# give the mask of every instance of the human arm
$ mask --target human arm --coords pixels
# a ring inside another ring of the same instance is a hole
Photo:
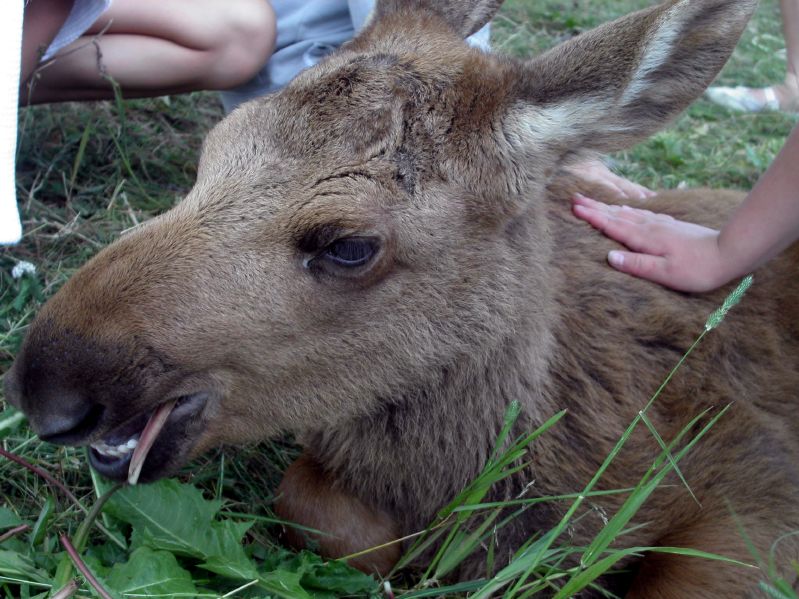
[[[737,277],[749,273],[781,252],[799,238],[799,127],[792,132],[780,153],[744,201],[720,231],[673,219],[669,216],[627,207],[611,206],[579,196],[575,196],[573,208],[575,215],[588,222],[611,238],[625,245],[630,251],[612,250],[608,256],[609,264],[619,270],[681,291],[702,292],[716,288]]]

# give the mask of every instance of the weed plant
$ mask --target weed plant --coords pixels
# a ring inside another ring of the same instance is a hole
[[[277,543],[271,492],[298,451],[289,441],[211,452],[171,482],[112,492],[107,483],[91,476],[82,449],[55,447],[37,440],[19,413],[0,402],[0,442],[2,449],[51,474],[72,497],[19,463],[0,457],[0,590],[8,597],[47,596],[51,589],[74,584],[79,597],[99,593],[78,576],[63,540],[72,545],[99,584],[115,596],[306,597],[383,596],[380,583],[334,562],[326,564],[313,553],[291,554]],[[44,106],[21,110],[17,187],[26,233],[21,245],[0,250],[0,372],[6,372],[34,313],[86,260],[128,228],[168,209],[190,189],[196,174],[197,158],[204,134],[224,115],[215,94],[200,93],[147,100]],[[409,561],[436,542],[442,544],[419,579],[392,578],[398,596],[528,597],[545,588],[566,596],[592,584],[626,555],[647,548],[608,549],[636,508],[659,481],[660,473],[676,469],[684,448],[699,439],[683,440],[679,450],[664,441],[651,471],[628,496],[628,503],[590,547],[568,547],[559,534],[568,521],[531,539],[510,564],[491,578],[441,587],[463,558],[525,504],[483,504],[488,486],[520,466],[529,443],[557,422],[557,415],[543,428],[519,439],[507,439],[509,426],[502,430],[497,453],[480,476],[456,498],[416,540],[404,561]],[[699,100],[671,127],[632,149],[612,157],[623,175],[656,189],[682,185],[749,189],[777,153],[797,118],[783,114],[735,114]],[[643,0],[509,0],[494,22],[494,45],[499,51],[521,56],[533,55],[603,21],[650,4]],[[763,0],[732,59],[718,80],[723,84],[765,85],[782,79],[785,67],[777,0]],[[752,557],[764,573],[763,591],[773,597],[797,598],[788,585],[773,574],[767,555]],[[571,502],[574,510],[593,493],[592,482],[573,496],[556,499]],[[13,277],[12,270],[22,261],[33,264],[35,272]],[[182,517],[190,515],[203,525],[188,530]],[[103,511],[93,514],[100,497],[107,498]],[[576,556],[583,567],[562,566]]]

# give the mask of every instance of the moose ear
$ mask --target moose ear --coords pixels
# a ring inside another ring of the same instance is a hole
[[[440,16],[456,31],[465,38],[476,32],[490,21],[504,0],[378,0],[375,10],[373,20],[376,21],[388,15],[405,12],[412,13],[432,12]]]
[[[515,95],[520,104],[525,129],[540,142],[567,150],[578,148],[602,151],[615,151],[629,146],[654,132],[676,116],[705,90],[729,57],[757,4],[757,0],[677,0],[632,14],[578,36],[524,64]]]

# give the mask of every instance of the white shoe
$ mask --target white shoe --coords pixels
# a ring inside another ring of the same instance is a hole
[[[708,88],[705,93],[708,99],[717,104],[733,110],[748,112],[775,111],[780,109],[779,102],[772,87],[766,87],[762,89],[766,99],[762,100],[752,94],[753,88],[741,86],[735,87],[716,87]]]

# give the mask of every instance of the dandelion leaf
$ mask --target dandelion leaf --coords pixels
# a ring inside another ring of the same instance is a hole
[[[154,551],[146,547],[140,547],[134,551],[126,563],[115,566],[105,581],[106,585],[111,589],[123,595],[174,597],[178,596],[193,597],[197,595],[197,591],[192,580],[191,574],[179,565],[174,555],[166,551]]]
[[[210,565],[209,569],[219,574],[238,579],[255,578],[254,564],[247,556],[241,543],[242,538],[252,523],[240,523],[229,520],[219,521],[216,517],[221,507],[221,502],[206,500],[198,489],[172,480],[165,480],[152,484],[127,487],[114,495],[104,509],[114,517],[133,526],[132,543],[133,548],[146,547],[200,560]]]

